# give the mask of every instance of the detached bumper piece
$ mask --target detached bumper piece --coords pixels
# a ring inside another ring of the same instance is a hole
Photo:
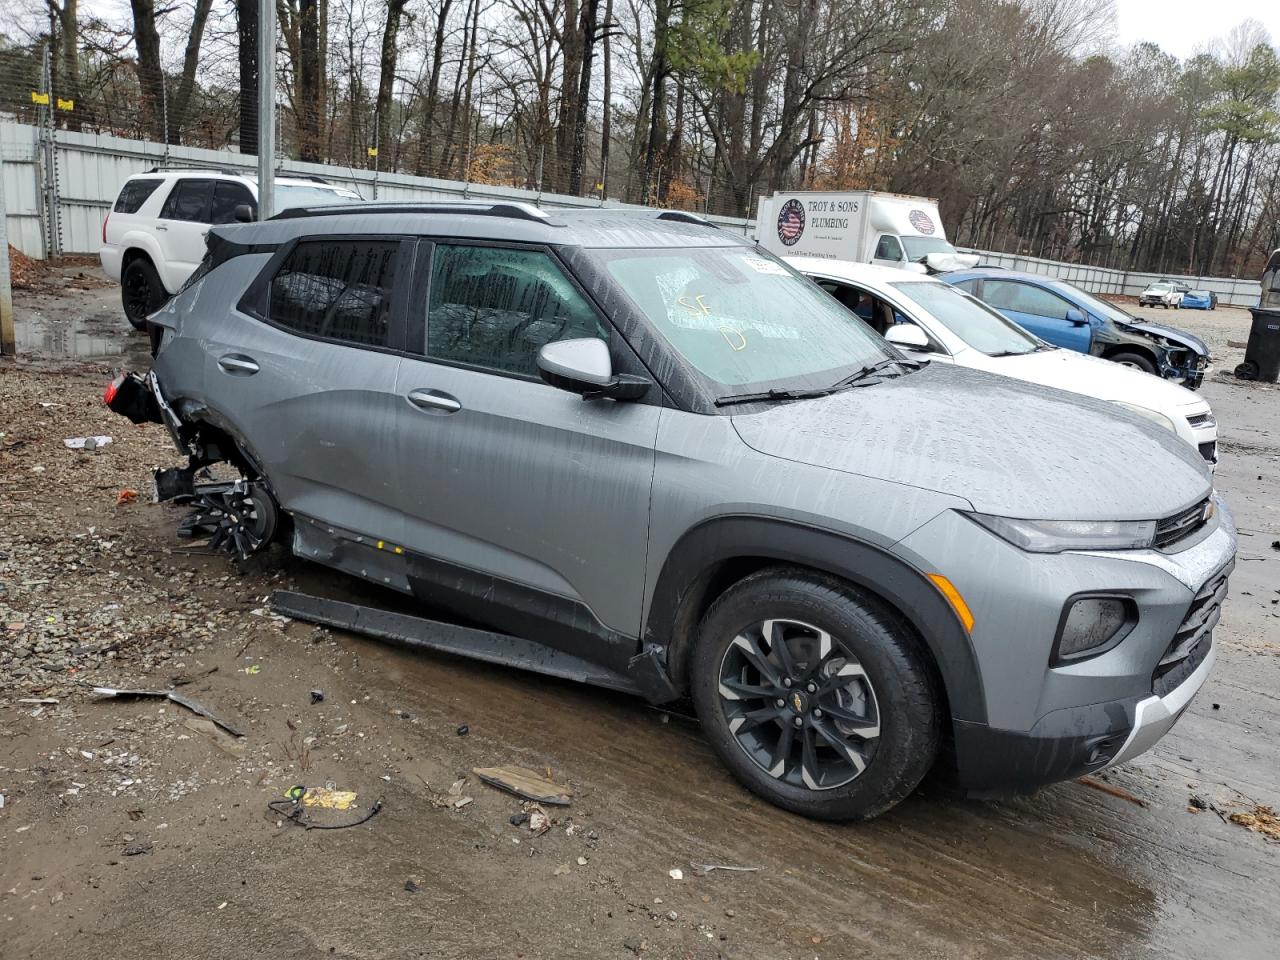
[[[109,409],[136,424],[149,423],[163,423],[160,406],[147,379],[135,373],[121,374],[109,385],[104,393],[104,400]]]

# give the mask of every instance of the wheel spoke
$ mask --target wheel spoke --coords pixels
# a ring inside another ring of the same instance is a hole
[[[720,692],[722,697],[731,700],[754,699],[766,699],[778,696],[778,689],[770,685],[754,685],[735,679],[721,679],[720,684]]]
[[[773,777],[781,779],[785,776],[787,763],[791,753],[794,739],[794,727],[790,724],[784,724],[771,757],[771,764],[768,771]]]
[[[789,647],[785,638],[784,631],[780,621],[774,620],[767,620],[762,625],[763,638],[768,642],[770,650],[777,658],[786,676],[794,679],[796,675],[795,664]]]
[[[823,714],[832,719],[841,721],[843,725],[854,727],[853,731],[850,735],[865,739],[874,739],[880,735],[880,728],[878,720],[858,714],[841,706],[832,704],[822,706]]]
[[[817,696],[821,697],[831,693],[839,688],[848,686],[851,681],[860,678],[866,679],[866,672],[859,664],[851,662],[845,662],[837,672],[823,681],[817,692]]]
[[[822,723],[815,723],[814,728],[821,737],[838,753],[853,766],[857,773],[861,773],[865,768],[865,762],[859,753],[836,731],[828,729],[827,725]]]
[[[813,730],[811,726],[805,726],[802,736],[802,749],[801,772],[803,782],[811,789],[821,789],[819,779],[820,772],[818,763]]]
[[[733,645],[739,649],[743,655],[759,672],[764,679],[775,687],[782,687],[781,679],[774,667],[760,648],[758,642],[744,635],[739,635],[733,640]]]
[[[750,731],[761,725],[778,719],[783,711],[771,704],[770,706],[747,712],[731,719],[729,725],[731,732],[739,735]]]

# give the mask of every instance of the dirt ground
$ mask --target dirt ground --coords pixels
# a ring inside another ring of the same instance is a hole
[[[1248,312],[1152,314],[1205,336],[1217,367],[1202,389],[1221,421],[1223,458],[1217,476],[1241,528],[1240,558],[1217,636],[1220,654],[1216,670],[1176,729],[1149,754],[1104,776],[1109,793],[1076,781],[1004,802],[961,801],[932,783],[884,818],[861,827],[818,824],[773,809],[737,787],[714,759],[686,711],[660,712],[637,700],[468,661],[407,651],[270,615],[263,601],[277,587],[355,596],[364,588],[319,568],[277,555],[242,567],[188,547],[173,534],[181,511],[149,502],[150,469],[178,461],[159,426],[134,427],[104,409],[100,391],[117,367],[146,368],[146,342],[123,323],[115,290],[69,279],[17,296],[20,359],[0,362],[0,958],[79,958],[522,958],[1263,958],[1276,956],[1280,842],[1230,819],[1265,805],[1280,810],[1280,549],[1280,388],[1235,382]],[[521,802],[478,782],[473,767],[514,763],[549,774],[574,792],[543,836],[511,822]],[[267,808],[294,784],[356,791],[353,811],[313,811],[314,822],[339,823],[384,804],[369,822],[344,830],[304,830]],[[246,735],[238,740],[173,702],[99,699],[89,686],[167,688],[174,685]],[[113,442],[91,452],[66,449],[63,439],[102,434]],[[697,873],[692,862],[758,867],[758,871]]]

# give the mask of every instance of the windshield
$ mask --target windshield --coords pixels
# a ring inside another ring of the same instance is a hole
[[[1190,290],[1187,295],[1197,298],[1203,298],[1207,299],[1211,296],[1210,292],[1206,290]]]
[[[718,396],[741,392],[743,388],[800,390],[829,388],[846,374],[900,355],[857,317],[813,283],[776,261],[745,247],[719,248],[597,250],[592,252],[635,305],[671,345],[710,382]]]
[[[1046,285],[1056,289],[1096,315],[1120,322],[1129,324],[1140,321],[1135,317],[1116,305],[1100,299],[1073,285],[1060,281],[1051,281]],[[1154,285],[1158,292],[1167,292],[1170,288],[1164,285]]]
[[[355,192],[345,189],[338,189],[316,185],[300,185],[282,184],[277,182],[275,186],[277,205],[279,209],[352,203],[361,201],[361,197]]]
[[[956,252],[954,247],[948,242],[939,238],[915,236],[901,236],[900,239],[903,245],[908,260],[917,261],[933,253],[940,253],[951,254]]]
[[[1042,346],[1041,342],[1023,329],[967,293],[949,284],[933,280],[890,284],[906,297],[923,308],[970,347],[990,356],[1020,355],[1033,352]]]

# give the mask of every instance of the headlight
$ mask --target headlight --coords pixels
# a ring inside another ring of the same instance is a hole
[[[966,516],[1013,545],[1031,552],[1056,553],[1071,550],[1113,550],[1150,548],[1153,544],[1156,528],[1155,520],[1131,521],[1060,521],[1008,518],[969,512]]]
[[[1125,408],[1171,431],[1176,433],[1176,427],[1173,421],[1168,417],[1154,410],[1136,405],[1120,401],[1114,401],[1117,405]]]

